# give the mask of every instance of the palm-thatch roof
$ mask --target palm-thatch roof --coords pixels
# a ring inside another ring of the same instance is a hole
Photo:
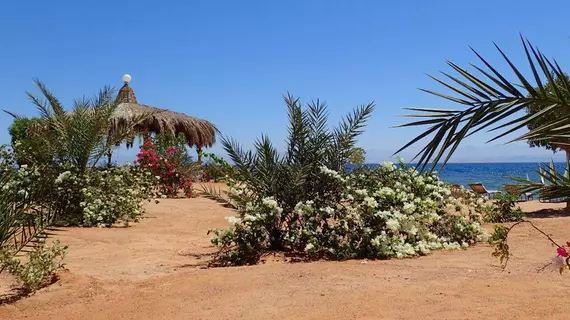
[[[144,114],[144,120],[137,123],[136,130],[140,132],[149,132],[160,133],[167,132],[175,135],[184,134],[189,145],[200,148],[205,147],[210,147],[216,142],[216,135],[219,131],[211,122],[201,119],[183,114],[138,103],[133,90],[126,82],[119,91],[117,98],[118,105],[111,119],[111,126],[116,127],[133,122],[133,120],[139,118]]]

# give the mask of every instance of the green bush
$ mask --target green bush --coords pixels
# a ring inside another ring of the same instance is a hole
[[[223,230],[213,230],[212,243],[220,248],[217,261],[223,265],[255,264],[266,251],[279,249],[314,258],[348,259],[353,258],[399,258],[426,254],[433,250],[462,248],[483,239],[485,235],[479,215],[458,215],[448,211],[449,207],[454,207],[458,201],[450,196],[451,190],[434,175],[423,175],[412,169],[404,166],[397,168],[394,164],[387,162],[375,170],[361,169],[349,174],[342,174],[322,166],[319,175],[313,178],[338,186],[339,198],[300,201],[288,213],[274,197],[257,198],[247,184],[238,184],[231,190],[233,198],[249,199],[238,211],[238,217],[227,217],[231,227]],[[276,249],[274,245],[276,233],[281,237],[282,247]]]
[[[212,231],[212,243],[220,248],[216,261],[223,265],[255,264],[266,251],[286,251],[312,258],[324,257],[333,259],[405,257],[426,254],[432,250],[465,247],[481,238],[484,233],[480,226],[480,215],[472,214],[457,217],[446,212],[450,208],[460,204],[451,195],[450,189],[434,175],[422,175],[400,163],[400,168],[388,162],[374,170],[363,167],[347,174],[344,167],[351,155],[356,141],[373,109],[373,104],[361,107],[349,114],[337,128],[328,131],[326,106],[318,102],[310,103],[304,111],[298,99],[288,96],[285,98],[289,113],[289,136],[285,154],[281,157],[266,136],[255,142],[255,151],[245,151],[235,141],[224,138],[222,144],[236,166],[234,174],[229,177],[230,190],[227,198],[222,198],[220,193],[208,193],[210,197],[229,202],[238,212],[238,217],[228,217],[230,228]]]
[[[515,208],[518,198],[517,196],[509,194],[501,194],[499,193],[494,196],[493,202],[490,208],[486,211],[485,221],[495,223],[509,222],[513,222],[522,221],[524,214],[520,208]]]
[[[121,166],[107,169],[93,170],[85,177],[84,186],[81,190],[82,200],[80,204],[83,214],[83,219],[82,224],[86,226],[91,226],[108,227],[120,220],[126,225],[131,221],[137,221],[143,212],[143,204],[145,200],[149,201],[155,197],[154,190],[156,183],[156,177],[151,175],[151,172],[138,167],[128,166]]]
[[[0,269],[5,269],[19,279],[25,292],[33,292],[45,286],[47,281],[50,277],[55,275],[57,271],[64,266],[60,263],[65,257],[67,246],[62,246],[58,240],[50,245],[38,245],[26,255],[24,262],[19,258],[15,256],[15,251],[8,247],[0,248]]]

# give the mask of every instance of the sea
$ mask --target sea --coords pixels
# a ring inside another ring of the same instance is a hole
[[[481,183],[489,190],[501,190],[505,184],[513,184],[517,183],[513,178],[529,179],[533,181],[540,181],[540,176],[538,173],[539,168],[539,163],[449,163],[443,168],[438,169],[440,179],[446,182],[462,185],[467,188],[470,183]],[[556,170],[563,173],[565,169],[565,163],[555,163]],[[379,164],[369,164],[369,166],[376,166]],[[540,164],[544,167],[547,167],[547,164]],[[350,166],[348,169],[352,169]]]

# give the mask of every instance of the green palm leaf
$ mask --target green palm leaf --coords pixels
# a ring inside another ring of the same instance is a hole
[[[418,168],[433,170],[439,162],[444,166],[466,137],[483,130],[494,133],[491,141],[510,135],[542,116],[555,112],[563,108],[569,109],[568,101],[564,98],[569,95],[570,85],[563,76],[564,86],[556,87],[551,93],[544,89],[544,81],[550,81],[563,74],[556,62],[553,63],[528,41],[521,38],[526,58],[533,76],[526,78],[519,69],[497,45],[496,47],[517,82],[508,81],[509,75],[501,73],[478,53],[474,51],[484,67],[473,65],[476,71],[481,72],[482,77],[466,70],[451,62],[447,62],[463,79],[443,73],[452,83],[431,77],[456,95],[450,95],[429,90],[421,89],[426,92],[467,107],[463,110],[443,112],[439,109],[417,108],[412,116],[426,118],[421,121],[416,121],[401,125],[409,127],[429,125],[428,129],[396,152],[397,153],[410,147],[431,134],[431,138],[413,160],[418,159]],[[533,139],[538,140],[550,140],[570,137],[570,117],[564,117],[532,129],[528,133],[515,137],[509,142]],[[529,115],[518,113],[531,105],[544,105],[540,112]]]

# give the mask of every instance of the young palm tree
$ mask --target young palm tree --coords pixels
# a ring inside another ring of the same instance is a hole
[[[135,127],[151,115],[143,113],[132,118],[130,122],[112,123],[111,118],[117,107],[115,92],[111,87],[105,87],[93,98],[84,98],[75,100],[72,111],[65,111],[59,100],[49,91],[45,85],[38,80],[33,80],[43,96],[43,99],[28,92],[29,98],[36,106],[40,113],[40,120],[31,129],[33,138],[40,139],[52,156],[54,161],[60,163],[70,163],[74,165],[82,172],[90,166],[95,166],[102,157],[106,155],[118,144],[135,134]]]
[[[495,135],[489,142],[510,135],[541,117],[555,113],[560,114],[563,110],[566,115],[570,112],[570,102],[567,98],[570,92],[570,84],[557,62],[548,58],[528,41],[520,37],[532,76],[525,77],[522,73],[500,48],[495,46],[510,68],[511,75],[500,72],[474,50],[473,50],[484,66],[471,65],[478,73],[468,71],[449,61],[448,65],[462,77],[456,77],[442,71],[445,81],[430,75],[430,77],[451,91],[450,95],[423,89],[421,90],[458,104],[464,107],[457,110],[417,108],[405,108],[409,110],[419,112],[407,116],[424,118],[398,127],[428,126],[427,130],[401,148],[397,153],[427,137],[432,137],[416,156],[420,170],[433,170],[438,164],[445,165],[465,137],[486,129]],[[555,141],[559,144],[568,145],[557,141],[570,141],[570,117],[545,117],[551,119],[523,134],[513,138],[508,142],[519,141]],[[570,179],[565,178],[562,173],[546,174],[543,170],[541,174],[548,184],[527,182],[528,190],[540,190],[545,198],[570,196]],[[523,111],[530,106],[542,106],[538,112],[527,114]],[[557,85],[546,87],[546,83],[556,83]],[[516,81],[507,80],[512,75]]]

